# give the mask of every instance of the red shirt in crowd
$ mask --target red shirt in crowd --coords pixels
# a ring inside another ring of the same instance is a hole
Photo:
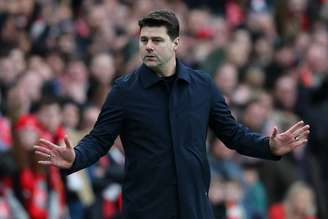
[[[282,204],[276,204],[272,206],[269,210],[269,219],[288,219],[286,214],[284,205]],[[314,216],[304,216],[306,217],[302,218],[303,219],[318,219]]]

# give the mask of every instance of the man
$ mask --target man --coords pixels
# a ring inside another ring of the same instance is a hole
[[[136,71],[117,80],[108,96],[97,121],[93,129],[74,149],[67,138],[65,138],[66,147],[61,147],[43,139],[35,147],[36,152],[45,159],[38,162],[45,165],[53,165],[65,169],[68,174],[77,171],[90,165],[108,152],[116,137],[120,135],[124,147],[126,159],[126,175],[123,187],[123,213],[126,219],[212,219],[213,215],[208,199],[208,193],[210,177],[205,145],[208,125],[212,128],[215,133],[225,144],[243,154],[256,157],[275,160],[292,149],[305,143],[309,132],[309,126],[300,121],[284,133],[279,133],[275,128],[271,137],[265,137],[250,131],[236,122],[232,116],[222,96],[208,75],[191,69],[182,64],[176,57],[176,51],[179,46],[179,24],[174,12],[159,10],[150,13],[139,21],[140,31],[139,43],[141,56],[143,63]]]

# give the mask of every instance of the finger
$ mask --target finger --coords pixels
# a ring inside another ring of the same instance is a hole
[[[274,127],[271,137],[271,138],[275,138],[278,132],[278,131],[277,127]]]
[[[49,154],[44,153],[39,151],[37,151],[34,153],[42,157],[42,159],[49,160],[51,159],[51,155]]]
[[[41,160],[43,161],[38,161],[39,164],[47,166],[52,165],[52,162],[48,160]]]
[[[303,121],[300,121],[298,122],[288,129],[286,132],[291,134],[295,132],[298,128],[302,127],[304,123]]]
[[[310,131],[308,130],[295,137],[295,141],[296,139],[297,141],[307,139],[310,133]]]
[[[49,147],[47,148],[54,149],[59,147],[59,146],[45,139],[41,138],[39,141],[39,143],[43,145]]]
[[[69,140],[67,135],[65,135],[64,140],[66,147],[70,149],[72,148],[72,146]]]
[[[47,154],[51,154],[51,150],[48,150],[50,149],[43,147],[45,146],[34,145],[33,147],[36,153],[37,151]]]
[[[296,142],[292,143],[292,147],[293,149],[297,147],[299,147],[304,145],[309,141],[306,139],[301,139],[303,140],[294,141]]]
[[[310,126],[308,125],[306,125],[304,126],[300,128],[299,128],[293,132],[294,137],[295,136],[298,136],[305,132],[309,130]]]

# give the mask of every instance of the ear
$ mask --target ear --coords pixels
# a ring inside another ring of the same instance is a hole
[[[175,38],[173,42],[174,46],[175,47],[173,47],[175,51],[178,49],[180,42],[180,37],[176,37],[178,38]]]

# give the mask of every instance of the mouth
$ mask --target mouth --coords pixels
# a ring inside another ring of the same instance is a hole
[[[156,59],[156,56],[152,55],[147,55],[143,58],[148,59]]]

